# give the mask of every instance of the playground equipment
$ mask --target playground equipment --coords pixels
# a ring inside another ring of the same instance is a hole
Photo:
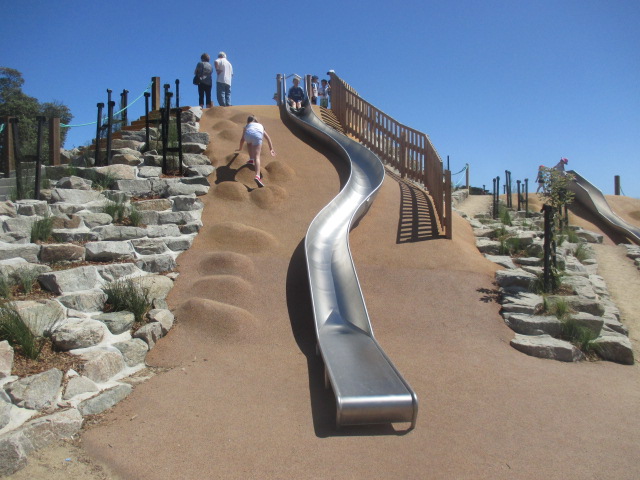
[[[613,212],[601,191],[596,187],[575,171],[571,170],[567,173],[570,173],[575,177],[573,181],[569,183],[568,187],[575,195],[576,200],[586,207],[590,212],[594,214],[608,226],[614,230],[624,235],[640,246],[640,228],[627,223]]]
[[[367,211],[384,179],[384,167],[376,155],[366,148],[330,127],[320,120],[308,104],[299,114],[291,113],[284,99],[286,90],[284,76],[278,75],[278,103],[290,120],[304,130],[329,144],[340,158],[351,164],[350,176],[343,189],[312,221],[305,239],[305,249],[318,344],[317,349],[325,364],[325,385],[332,387],[336,400],[336,421],[338,426],[364,424],[380,424],[400,422],[411,422],[411,429],[415,427],[418,409],[418,397],[387,356],[375,338],[351,255],[348,236],[351,228]]]

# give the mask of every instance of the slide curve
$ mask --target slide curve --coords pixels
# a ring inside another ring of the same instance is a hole
[[[590,212],[594,214],[607,225],[616,231],[622,234],[640,246],[640,228],[632,225],[623,220],[613,212],[601,191],[587,180],[575,171],[569,171],[575,178],[573,182],[570,182],[568,187],[575,195],[576,200],[586,207]]]
[[[337,410],[336,419],[337,425],[382,424],[411,421],[411,428],[415,427],[418,408],[417,396],[376,341],[349,247],[349,230],[367,211],[384,179],[384,167],[376,155],[366,148],[330,127],[317,117],[311,106],[306,106],[300,114],[292,114],[286,104],[281,106],[292,121],[310,134],[324,141],[343,159],[351,164],[350,175],[343,189],[312,221],[304,241],[319,352],[325,364],[325,384],[331,386],[335,396]]]

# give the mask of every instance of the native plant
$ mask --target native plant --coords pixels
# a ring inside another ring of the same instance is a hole
[[[9,303],[5,303],[0,306],[0,340],[6,340],[13,348],[18,350],[22,355],[30,359],[35,360],[39,357],[46,339],[33,333],[13,304]]]
[[[39,241],[45,242],[50,240],[52,235],[53,229],[53,225],[54,217],[50,216],[43,217],[45,218],[37,220],[32,224],[31,231],[31,242],[35,243]]]
[[[107,303],[113,311],[128,311],[134,314],[136,323],[144,323],[144,315],[151,309],[151,300],[149,288],[143,286],[138,282],[132,279],[121,279],[109,283],[105,286],[104,291],[107,295]]]

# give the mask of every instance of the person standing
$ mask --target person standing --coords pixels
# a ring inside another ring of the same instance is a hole
[[[544,189],[544,177],[545,167],[544,165],[540,165],[538,171],[536,179],[536,181],[538,185],[536,192],[537,193]]]
[[[212,83],[212,77],[213,67],[209,62],[211,57],[206,53],[201,54],[201,60],[197,65],[194,74],[199,80],[198,86],[199,106],[204,109],[205,101],[206,100],[207,109],[213,106],[211,99]]]
[[[312,94],[311,98],[311,102],[312,106],[317,104],[318,92],[318,76],[314,75],[311,79],[311,90]]]
[[[566,158],[561,158],[561,159],[553,168],[558,171],[563,172],[565,172],[565,166],[568,162],[568,159]]]
[[[322,78],[318,91],[318,95],[320,99],[320,106],[326,108],[328,108],[329,102],[329,88],[327,80],[323,79]]]
[[[257,118],[253,115],[248,117],[246,126],[244,127],[238,151],[241,151],[244,143],[246,142],[249,156],[248,165],[254,165],[256,175],[254,179],[259,188],[264,186],[260,172],[260,157],[263,138],[267,139],[269,146],[271,155],[276,156],[272,142],[263,125],[259,123]]]
[[[233,69],[231,63],[227,60],[225,52],[220,52],[214,63],[217,76],[217,90],[216,88],[217,99],[220,106],[230,106],[231,82],[233,74]]]

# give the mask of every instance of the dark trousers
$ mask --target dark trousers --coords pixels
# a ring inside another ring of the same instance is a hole
[[[212,85],[198,84],[199,105],[208,107],[212,106],[211,95],[212,89]],[[206,98],[206,104],[203,102]]]

